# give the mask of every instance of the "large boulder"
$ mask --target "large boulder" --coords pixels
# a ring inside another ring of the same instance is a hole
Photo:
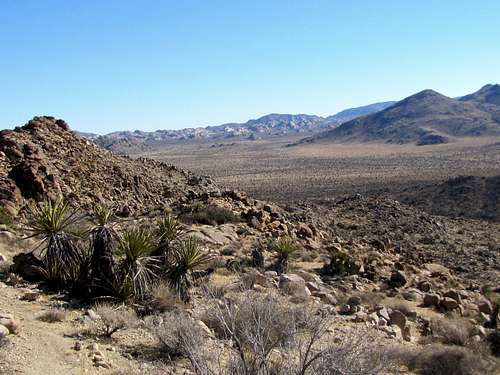
[[[308,298],[312,293],[306,288],[305,280],[301,277],[297,275],[293,274],[281,274],[279,281],[279,288],[284,292],[289,295],[296,297],[303,298]]]
[[[11,268],[11,272],[15,273],[21,276],[28,281],[39,281],[43,279],[43,272],[42,274],[43,265],[42,261],[32,252],[27,252],[23,253],[19,253],[13,257],[13,264]]]

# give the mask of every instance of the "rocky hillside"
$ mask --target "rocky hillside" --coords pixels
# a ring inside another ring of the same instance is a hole
[[[122,214],[126,214],[136,211],[144,211],[152,207],[164,207],[176,202],[185,200],[189,195],[218,191],[217,187],[209,179],[196,176],[191,173],[163,163],[147,159],[132,160],[126,157],[121,157],[103,149],[91,142],[75,135],[63,120],[57,120],[51,117],[35,117],[24,126],[13,130],[5,130],[0,133],[0,203],[7,212],[13,215],[29,201],[60,196],[65,196],[74,204],[88,208],[99,202],[120,203]]]
[[[500,107],[495,102],[496,85],[489,85],[474,94],[462,98],[458,100],[447,97],[432,90],[425,90],[409,97],[379,112],[349,121],[336,128],[323,133],[303,142],[327,141],[342,142],[349,141],[362,142],[379,141],[391,143],[416,143],[422,145],[430,144],[445,143],[456,137],[462,137],[500,135]]]
[[[463,217],[487,220],[500,221],[500,176],[486,177],[468,176],[464,176],[450,179],[442,183],[418,187],[402,193],[400,197],[401,202],[415,206],[426,211],[434,214],[455,217]]]

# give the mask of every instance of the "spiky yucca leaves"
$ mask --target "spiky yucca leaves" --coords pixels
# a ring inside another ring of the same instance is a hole
[[[91,265],[93,283],[105,290],[109,290],[117,282],[116,265],[113,255],[114,241],[116,237],[116,233],[110,224],[113,217],[113,211],[105,206],[99,205],[95,207],[93,218],[95,225],[90,232]]]
[[[125,231],[120,239],[119,246],[119,251],[124,257],[121,266],[121,276],[118,284],[115,290],[120,297],[127,298],[133,297],[137,299],[143,299],[147,296],[154,285],[158,277],[158,259],[151,255],[156,248],[156,244],[153,236],[149,231],[144,228],[139,227],[128,229]]]
[[[201,241],[197,238],[189,235],[188,237],[177,242],[176,247],[172,250],[171,255],[170,262],[168,266],[167,276],[172,288],[176,291],[180,299],[186,302],[190,300],[189,290],[193,284],[192,273],[206,265],[212,260],[212,256],[204,252],[201,246]]]
[[[88,271],[88,257],[86,253],[77,247],[73,237],[68,232],[71,226],[77,223],[82,218],[75,212],[68,203],[60,199],[55,201],[46,201],[37,206],[31,206],[30,211],[31,219],[28,226],[32,233],[31,237],[40,237],[42,242],[45,246],[41,253],[42,261],[44,265],[43,273],[48,281],[62,287],[66,287],[85,278]]]
[[[166,215],[157,221],[157,228],[158,246],[153,255],[160,257],[163,262],[167,260],[170,250],[171,243],[177,239],[182,233],[182,227],[176,218],[171,215]]]
[[[272,243],[271,247],[277,254],[277,259],[275,267],[278,274],[287,273],[289,265],[289,260],[294,254],[298,249],[298,245],[296,241],[290,237],[286,236],[287,237],[282,237]]]

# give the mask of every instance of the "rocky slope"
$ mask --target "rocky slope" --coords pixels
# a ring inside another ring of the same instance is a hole
[[[442,183],[420,186],[402,192],[398,198],[404,203],[418,207],[418,208],[434,214],[455,217],[463,217],[496,221],[500,221],[500,176],[487,177],[469,176],[464,176],[450,179]]]
[[[5,130],[0,133],[0,203],[8,213],[14,214],[29,201],[63,196],[69,199],[72,204],[86,208],[90,208],[97,203],[119,204],[123,215],[134,211],[143,212],[147,209],[165,207],[176,202],[186,200],[189,195],[220,190],[209,179],[196,176],[191,173],[163,163],[144,159],[132,160],[126,157],[121,157],[103,149],[91,142],[74,135],[63,120],[57,120],[51,117],[36,117],[24,126],[13,130]]]
[[[409,97],[379,112],[349,121],[334,129],[325,132],[302,142],[310,142],[323,141],[344,142],[349,141],[362,142],[379,141],[391,143],[416,143],[421,145],[441,143],[445,143],[456,137],[466,137],[496,135],[500,135],[500,108],[496,103],[495,85],[490,85],[474,94],[464,97],[459,100],[450,98],[431,90],[425,90]]]

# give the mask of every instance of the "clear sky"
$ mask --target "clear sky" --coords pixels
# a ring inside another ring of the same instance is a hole
[[[438,0],[431,1],[379,0],[352,1],[234,0],[218,1],[162,0],[0,0],[0,128],[21,125],[35,115],[47,114],[66,119],[73,129],[102,133],[118,130],[143,130],[170,129],[244,121],[272,112],[329,115],[346,108],[380,101],[400,99],[428,87],[450,96],[459,96],[476,90],[486,83],[500,83],[500,1]]]

